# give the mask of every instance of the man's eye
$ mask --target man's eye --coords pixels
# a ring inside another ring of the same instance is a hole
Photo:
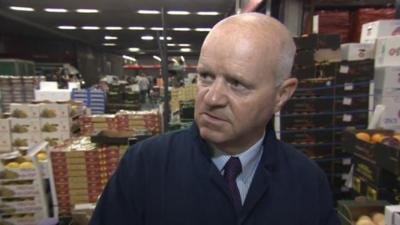
[[[205,74],[199,74],[200,80],[206,82],[211,82],[213,81],[213,77],[209,74],[203,73]]]
[[[230,86],[234,89],[240,91],[242,91],[246,89],[246,88],[242,83],[237,80],[232,79],[232,80],[229,81]]]

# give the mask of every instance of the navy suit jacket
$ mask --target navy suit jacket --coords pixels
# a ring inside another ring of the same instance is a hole
[[[90,225],[118,225],[122,224],[143,225],[240,225],[336,225],[340,224],[333,206],[331,192],[325,175],[319,167],[300,152],[292,147],[277,140],[271,125],[267,125],[263,154],[253,179],[241,212],[236,212],[229,194],[228,186],[218,170],[211,160],[212,155],[209,146],[200,136],[195,123],[191,128],[162,135],[140,142],[129,149],[122,159],[118,168],[106,186],[91,218]]]

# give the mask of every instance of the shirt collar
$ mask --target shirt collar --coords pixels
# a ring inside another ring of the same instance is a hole
[[[260,157],[258,157],[262,152],[262,146],[263,140],[265,136],[265,131],[263,135],[255,144],[245,151],[239,154],[235,155],[230,155],[216,148],[213,148],[214,154],[212,158],[213,163],[215,164],[218,170],[218,171],[222,172],[225,165],[231,156],[239,158],[242,165],[242,174],[244,178],[248,178],[251,172],[251,168],[253,168],[257,165]]]

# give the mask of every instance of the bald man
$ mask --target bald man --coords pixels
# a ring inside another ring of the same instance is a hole
[[[117,170],[108,183],[98,203],[90,224],[114,225],[118,224],[153,225],[231,225],[235,224],[252,225],[338,225],[339,222],[332,204],[331,195],[326,177],[320,168],[295,149],[277,140],[272,125],[273,114],[281,109],[296,89],[297,79],[289,77],[295,52],[295,46],[288,30],[277,20],[261,14],[250,13],[228,17],[217,24],[207,36],[202,47],[198,64],[197,94],[195,109],[195,122],[191,128],[158,136],[139,143],[129,149],[121,161]]]

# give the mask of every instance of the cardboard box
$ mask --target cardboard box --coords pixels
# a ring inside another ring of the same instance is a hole
[[[40,122],[38,118],[18,119],[20,118],[11,118],[11,132],[14,133],[35,133],[40,131]]]
[[[341,61],[339,69],[339,73],[337,77],[337,83],[352,82],[360,81],[371,80],[373,79],[374,71],[374,61],[372,60],[362,60],[360,61]],[[344,79],[344,82],[340,81]]]
[[[8,148],[8,151],[11,150],[11,145],[12,141],[11,140],[11,136],[9,132],[8,133],[6,132],[0,132],[0,152],[5,152]]]
[[[41,135],[43,141],[48,141],[50,146],[55,146],[63,144],[64,140],[63,142],[61,135],[61,132],[56,132],[50,133],[46,132],[42,132]]]
[[[318,34],[318,49],[328,49],[335,50],[340,48],[340,42],[341,44],[340,35],[332,34]]]
[[[314,52],[312,51],[297,51],[294,60],[294,65],[299,66],[310,66],[314,65]]]
[[[385,129],[389,129],[400,130],[400,89],[390,89],[388,90],[375,90],[375,104],[381,104],[385,106],[385,109],[382,116],[380,121],[379,126]]]
[[[316,97],[316,98],[312,97],[306,98],[302,97],[298,98],[297,97],[293,97],[293,98],[289,100],[282,110],[283,113],[313,113],[328,112],[332,112],[333,110],[333,99],[320,98]]]
[[[13,133],[12,136],[12,143],[13,147],[28,147],[41,143],[42,139],[41,134],[39,133]]]
[[[59,90],[49,91],[39,90],[35,90],[35,100],[38,101],[50,101],[54,102],[59,101],[70,101],[71,99],[71,91],[69,90]]]
[[[381,90],[394,89],[400,89],[400,66],[396,67],[386,67],[376,68],[374,77],[375,89]]]
[[[352,98],[355,97],[359,97],[364,98],[364,97],[368,98],[369,97],[370,85],[370,81],[365,81],[357,82],[349,81],[351,82],[340,83],[336,83],[336,85],[335,92],[337,97],[348,97]]]
[[[336,50],[328,49],[318,49],[314,54],[314,58],[315,62],[323,63],[324,62],[340,62],[341,60],[341,53],[340,49]]]
[[[374,44],[377,38],[381,37],[386,36],[398,35],[400,32],[400,20],[380,20],[372,22],[364,24],[363,23],[361,34],[360,43],[370,43]]]
[[[281,134],[281,139],[286,142],[292,144],[305,143],[310,144],[331,143],[333,142],[333,133],[332,129],[312,129],[308,130],[306,129],[302,129],[304,130],[292,131],[282,131]]]
[[[40,121],[40,131],[44,133],[52,133],[56,132],[60,133],[63,132],[70,133],[71,131],[72,120],[69,118],[50,118],[52,119],[45,118],[41,118]]]
[[[374,52],[375,46],[372,44],[352,43],[348,43],[346,44],[342,44],[341,47],[341,56],[342,60],[351,61],[355,61],[369,59],[374,59]]]
[[[400,36],[389,36],[391,37],[386,37],[378,38],[376,43],[375,62],[375,67],[397,66],[400,66]],[[399,33],[400,31],[400,26],[399,28]]]
[[[71,106],[68,104],[47,103],[46,103],[42,103],[41,105],[40,103],[40,117],[43,118],[63,118],[70,117],[71,113]]]
[[[338,203],[338,215],[342,225],[354,225],[353,221],[355,221],[362,215],[368,215],[372,213],[379,212],[383,213],[384,211],[384,207],[389,203],[385,201],[375,201],[367,200],[363,201],[343,200],[339,200]]]
[[[376,161],[378,166],[398,176],[400,176],[400,149],[395,147],[381,144],[376,144],[375,148],[376,154]]]
[[[0,133],[10,133],[11,126],[10,121],[10,119],[8,118],[0,118]]]
[[[317,34],[310,34],[310,35],[299,37],[294,37],[294,41],[298,50],[312,50],[317,48],[317,44],[318,38]]]
[[[369,95],[364,95],[366,96],[346,97],[339,97],[335,99],[335,106],[336,112],[352,111],[363,110],[368,110],[369,106]]]
[[[300,80],[298,84],[298,86],[294,94],[294,97],[299,97],[328,96],[332,96],[333,94],[333,80],[330,78],[320,78],[318,79],[310,79]]]
[[[385,208],[385,224],[388,225],[399,225],[400,223],[400,205],[387,205]],[[397,220],[399,221],[396,221]]]
[[[39,106],[37,105],[31,104],[27,104],[11,103],[10,106],[10,112],[12,117],[17,118],[38,118],[39,116]]]

